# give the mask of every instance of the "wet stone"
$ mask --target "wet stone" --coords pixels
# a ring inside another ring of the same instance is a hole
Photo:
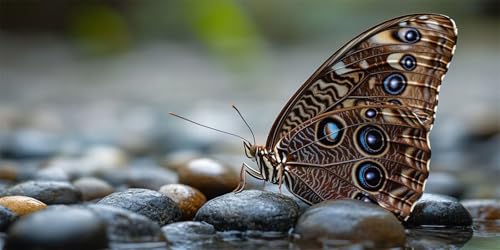
[[[490,199],[473,199],[469,200],[465,200],[461,202],[462,204],[469,212],[474,219],[493,220],[500,220],[500,200]]]
[[[7,208],[19,216],[23,216],[40,210],[45,209],[47,205],[40,201],[36,199],[30,197],[24,196],[8,196],[0,198],[0,205]]]
[[[107,242],[106,227],[104,222],[92,212],[86,209],[61,206],[57,208],[49,208],[23,217],[17,221],[9,228],[6,240],[6,249],[98,249],[107,247]]]
[[[159,192],[164,194],[176,202],[179,207],[181,211],[183,220],[191,220],[199,209],[206,201],[206,197],[198,190],[192,187],[186,185],[180,184],[170,184],[161,187]]]
[[[96,214],[100,218],[106,222],[108,237],[110,241],[124,243],[154,242],[163,241],[165,240],[164,236],[159,225],[143,215],[138,214],[125,209],[106,205],[93,204],[85,206]]]
[[[127,183],[130,187],[135,188],[144,188],[154,190],[160,189],[163,185],[175,183],[177,182],[177,177],[175,173],[171,171],[158,167],[142,166],[144,167],[138,166],[129,169],[129,174],[127,179]]]
[[[464,206],[454,198],[449,196],[434,194],[426,194],[424,193],[421,198],[417,201],[411,214],[405,224],[409,226],[469,226],[472,224],[472,220],[471,216]]]
[[[0,155],[7,158],[19,159],[34,158],[45,158],[55,154],[59,151],[60,147],[61,139],[57,134],[48,133],[44,131],[29,129],[21,129],[11,134],[6,140],[5,147],[0,148]]]
[[[129,189],[122,192],[116,192],[109,195],[100,200],[97,204],[109,205],[126,209],[128,210],[145,216],[162,226],[166,224],[178,221],[181,217],[181,211],[175,202],[167,196],[159,192],[145,189]]]
[[[74,186],[67,182],[47,181],[27,181],[13,186],[6,190],[4,196],[11,195],[9,196],[15,195],[26,196],[34,198],[43,202],[44,203],[49,205],[54,204],[70,204],[77,203],[82,201],[82,195],[80,191]]]
[[[204,221],[214,226],[219,231],[239,230],[240,231],[252,230],[269,231],[288,231],[294,224],[299,214],[299,206],[289,197],[275,193],[256,190],[245,190],[239,193],[231,193],[212,199],[199,209],[194,219],[196,221]]]
[[[300,241],[324,243],[330,240],[345,241],[352,243],[361,244],[366,247],[399,247],[404,245],[405,241],[405,231],[399,220],[391,213],[376,205],[356,200],[332,200],[322,202],[312,206],[303,213],[298,220],[294,231],[300,236]]]
[[[202,158],[189,161],[186,165],[181,167],[178,169],[179,183],[191,186],[196,188],[205,194],[208,200],[209,199],[228,193],[235,189],[239,183],[239,175],[232,169],[214,160],[206,158]]]
[[[82,194],[83,201],[89,201],[101,198],[113,193],[114,189],[112,186],[105,181],[97,178],[91,177],[83,177],[74,181],[73,184]]]
[[[426,193],[430,193],[446,195],[454,197],[459,198],[463,196],[465,191],[465,185],[459,181],[456,177],[450,174],[446,173],[432,173],[429,177],[426,183],[425,189]]]
[[[472,238],[473,234],[472,228],[468,227],[449,227],[445,228],[437,227],[419,227],[417,228],[412,228],[407,230],[407,245],[414,249],[430,250],[435,249],[460,249]]]
[[[38,180],[55,181],[69,181],[70,179],[69,175],[61,168],[55,167],[47,167],[49,168],[44,168],[37,171],[34,177],[34,179]]]
[[[6,207],[0,205],[0,232],[2,232],[6,230],[9,226],[12,223],[16,220],[18,216]]]
[[[170,224],[161,228],[167,240],[171,244],[181,244],[185,247],[193,247],[197,246],[201,247],[203,243],[208,242],[212,240],[216,237],[216,231],[213,226],[205,222],[186,221],[184,222],[179,222]]]

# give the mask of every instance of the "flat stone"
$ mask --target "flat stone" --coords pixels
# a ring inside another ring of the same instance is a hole
[[[94,177],[83,177],[74,181],[73,184],[82,194],[83,201],[89,201],[97,199],[102,198],[114,192],[114,188],[105,181]]]
[[[106,222],[107,228],[107,232],[109,240],[114,242],[127,243],[154,242],[163,241],[166,239],[165,238],[159,225],[148,218],[142,215],[120,208],[107,205],[95,204],[84,206],[94,212],[97,216]]]
[[[18,216],[17,215],[7,208],[3,206],[0,206],[0,232],[2,232],[6,230],[10,225],[10,224],[16,220]]]
[[[209,201],[199,209],[194,219],[196,221],[204,221],[212,225],[219,231],[237,230],[242,231],[250,230],[271,231],[288,231],[294,224],[299,214],[299,207],[291,198],[280,194],[255,190],[245,190],[238,193],[229,193],[216,198]]]
[[[174,201],[167,196],[159,192],[145,189],[129,189],[122,192],[116,192],[109,195],[100,200],[97,204],[109,205],[126,209],[128,210],[145,216],[162,226],[166,224],[178,221],[181,217],[181,211]]]
[[[346,241],[355,244],[361,244],[365,247],[385,248],[396,247],[402,247],[405,243],[405,231],[399,220],[391,213],[384,209],[376,205],[356,200],[332,200],[322,202],[312,206],[303,213],[298,220],[294,231],[300,236],[300,241],[305,242],[314,242],[321,243],[330,241],[334,242],[338,240],[339,242]]]
[[[198,190],[192,187],[186,185],[180,184],[171,184],[160,187],[159,192],[165,194],[170,198],[175,201],[181,210],[183,220],[192,220],[196,213],[206,201],[206,197]]]
[[[472,220],[471,216],[465,207],[456,199],[452,197],[443,195],[424,193],[420,199],[416,203],[408,219],[405,224],[409,226],[469,226],[472,224]]]
[[[209,158],[201,158],[189,161],[186,165],[178,168],[179,183],[194,187],[201,191],[209,199],[231,192],[236,188],[239,183],[239,176],[233,169]]]
[[[217,237],[215,228],[211,225],[204,222],[187,221],[183,222],[179,222],[170,224],[161,228],[166,238],[168,243],[175,245],[180,245],[184,248],[196,249],[197,248],[202,248],[204,243],[209,242],[215,239]]]
[[[108,247],[105,223],[92,212],[83,208],[77,208],[60,206],[57,208],[50,208],[23,217],[17,221],[9,228],[6,240],[6,249],[100,249]]]
[[[68,182],[46,181],[29,181],[20,183],[7,189],[3,196],[13,196],[15,195],[32,197],[44,203],[49,205],[54,204],[70,204],[77,203],[82,201],[82,195],[80,191],[75,187]]]
[[[24,196],[6,196],[0,198],[0,205],[7,208],[19,216],[23,216],[40,210],[45,209],[47,205],[40,201],[36,199],[30,197]]]
[[[500,200],[490,199],[472,199],[468,200],[461,201],[462,204],[469,212],[474,219],[493,220],[500,220]]]

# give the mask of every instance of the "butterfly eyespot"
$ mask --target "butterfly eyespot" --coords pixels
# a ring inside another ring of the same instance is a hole
[[[404,29],[400,29],[397,33],[397,37],[403,42],[411,44],[416,42],[420,40],[420,34],[418,30],[414,28],[402,28]]]
[[[393,95],[397,95],[403,92],[406,86],[406,79],[402,74],[398,73],[394,73],[394,74],[389,75],[384,79],[383,84],[384,91],[389,94]]]
[[[377,115],[377,111],[374,109],[370,109],[372,108],[368,109],[365,112],[365,116],[368,118],[373,118]]]
[[[368,191],[376,191],[381,189],[384,184],[385,180],[385,176],[384,172],[379,164],[371,161],[367,161],[358,165],[357,169],[355,171],[356,180],[360,187]]]
[[[387,102],[398,105],[402,105],[401,101],[397,99],[392,99]]]
[[[318,141],[327,146],[333,146],[339,143],[341,140],[343,136],[344,132],[343,128],[343,124],[339,121],[335,119],[331,118],[324,118],[318,125],[316,131],[316,137]]]
[[[368,125],[360,129],[357,135],[357,141],[360,146],[362,150],[371,155],[375,155],[379,154],[385,150],[386,146],[386,135],[382,132],[380,128],[373,126]]]
[[[377,202],[367,195],[362,193],[359,193],[355,195],[354,198],[355,199],[365,202],[370,203],[378,204]]]
[[[402,57],[400,61],[400,64],[405,70],[410,71],[411,71],[416,68],[417,65],[415,57],[411,55],[406,55]]]

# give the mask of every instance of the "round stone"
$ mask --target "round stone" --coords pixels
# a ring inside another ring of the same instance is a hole
[[[187,185],[198,189],[209,199],[228,193],[235,189],[239,183],[239,175],[232,169],[214,160],[206,158],[201,158],[190,161],[178,170],[179,179],[179,183]]]
[[[73,184],[82,194],[83,201],[89,201],[101,198],[106,196],[110,194],[114,191],[113,187],[105,181],[97,178],[91,177],[83,177],[74,181]]]
[[[5,249],[100,249],[108,247],[105,223],[92,212],[82,208],[62,207],[50,208],[23,217],[17,221],[9,228],[6,240]]]
[[[34,179],[38,180],[53,181],[61,181],[66,182],[70,180],[69,174],[65,172],[64,169],[57,167],[47,167],[49,168],[44,168],[37,171],[34,177]]]
[[[434,194],[424,194],[416,203],[406,223],[408,226],[424,226],[428,225],[433,226],[470,226],[472,223],[472,219],[470,214],[460,202],[454,198],[449,196]]]
[[[128,174],[127,182],[130,188],[143,188],[147,189],[156,190],[160,189],[163,185],[175,183],[177,182],[177,175],[173,172],[160,167],[144,166],[138,166],[129,169]]]
[[[500,220],[500,200],[490,199],[472,199],[468,200],[461,201],[462,204],[469,212],[474,219],[493,220]]]
[[[17,164],[9,162],[0,162],[0,180],[4,180],[15,181],[18,179],[18,170],[19,166],[17,166]]]
[[[45,209],[47,205],[40,201],[36,199],[30,197],[24,196],[6,196],[0,198],[0,205],[7,208],[19,216],[23,216],[40,210]]]
[[[34,198],[44,203],[49,205],[54,204],[70,204],[77,203],[82,201],[82,195],[80,191],[74,186],[67,182],[47,181],[28,181],[26,182],[20,183],[7,189],[3,196],[26,196]]]
[[[181,216],[181,211],[174,201],[167,196],[159,192],[145,189],[129,189],[122,192],[116,192],[109,195],[100,200],[97,204],[109,205],[126,209],[128,210],[145,216],[157,223],[161,226],[170,223],[180,220]]]
[[[165,238],[159,225],[143,215],[138,214],[125,209],[107,205],[95,204],[84,206],[94,212],[98,217],[105,221],[107,228],[107,232],[109,240],[114,242],[127,243],[154,242],[164,241]]]
[[[185,248],[191,249],[202,248],[204,243],[209,242],[217,236],[215,228],[211,225],[207,223],[203,222],[189,221],[179,222],[170,224],[161,228],[166,238],[168,243],[181,246]]]
[[[18,216],[10,210],[3,206],[0,206],[0,232],[2,232],[6,230],[10,225],[10,224],[16,220]]]
[[[166,195],[176,202],[180,209],[182,213],[182,220],[191,220],[199,209],[206,201],[206,197],[198,190],[192,187],[186,185],[180,184],[171,184],[160,187],[159,192]]]
[[[229,193],[216,198],[209,201],[199,209],[194,219],[196,221],[204,221],[214,226],[219,231],[237,230],[242,231],[250,230],[271,231],[277,231],[281,232],[288,231],[294,224],[299,214],[299,208],[292,198],[280,194],[269,192],[254,190],[245,190],[238,193]]]
[[[312,206],[303,213],[298,220],[295,229],[295,233],[299,234],[301,241],[317,242],[318,243],[326,239],[342,240],[358,244],[365,244],[370,247],[387,248],[404,246],[405,242],[405,231],[399,220],[391,213],[376,205],[356,200],[331,200],[322,202]]]

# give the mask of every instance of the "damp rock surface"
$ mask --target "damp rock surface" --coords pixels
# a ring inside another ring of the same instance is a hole
[[[82,195],[80,191],[74,186],[68,182],[52,181],[26,181],[13,186],[7,189],[3,195],[6,196],[26,196],[34,198],[48,205],[55,204],[70,204],[77,203],[82,201]]]
[[[192,187],[186,185],[180,184],[170,184],[161,187],[159,192],[165,194],[170,198],[175,201],[181,210],[183,220],[191,220],[199,209],[206,201],[206,197],[198,190]]]
[[[216,230],[221,231],[237,230],[242,231],[250,230],[271,231],[288,231],[294,224],[299,214],[299,208],[292,198],[280,194],[256,190],[245,190],[239,193],[229,193],[211,200],[206,203],[197,213],[194,219],[196,221],[204,221],[214,226]]]
[[[468,226],[472,225],[472,217],[465,207],[456,199],[450,196],[424,193],[420,199],[416,203],[411,214],[406,222],[406,225],[411,226]]]
[[[24,196],[7,196],[0,198],[0,205],[7,208],[19,216],[23,216],[40,210],[45,209],[47,205],[40,201],[30,197]]]
[[[167,196],[159,192],[146,189],[128,189],[121,192],[116,192],[109,195],[100,200],[97,204],[108,205],[122,208],[145,216],[157,223],[160,226],[180,220],[181,216],[181,211],[175,202]]]
[[[404,245],[405,241],[405,233],[404,228],[399,221],[393,214],[378,206],[356,200],[333,200],[322,202],[310,207],[301,215],[296,224],[295,229],[295,233],[299,235],[301,242],[321,242],[327,239],[342,240],[356,244],[361,244],[366,247],[400,247]]]

